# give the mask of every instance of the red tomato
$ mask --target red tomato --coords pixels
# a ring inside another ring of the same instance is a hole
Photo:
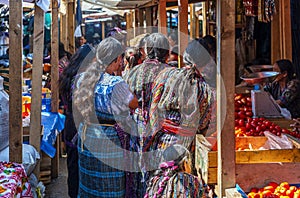
[[[238,125],[241,127],[245,126],[245,121],[243,119],[239,119],[238,121]]]
[[[266,120],[265,122],[264,120],[264,124],[267,126],[265,127],[270,127],[271,126],[271,122]]]
[[[266,129],[266,128],[265,124],[261,124],[261,127],[264,132]]]
[[[246,118],[245,114],[243,114],[245,113],[241,111],[239,112],[238,113],[238,117],[242,119]]]
[[[261,126],[259,125],[257,126],[256,127],[256,132],[261,132],[262,130]]]
[[[276,125],[275,128],[275,130],[280,131],[282,130],[280,126]]]
[[[252,111],[248,111],[245,113],[247,115],[245,116],[252,117],[253,115]]]
[[[251,128],[252,128],[250,123],[246,123],[245,127],[248,132]]]

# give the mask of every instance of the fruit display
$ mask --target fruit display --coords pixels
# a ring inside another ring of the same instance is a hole
[[[264,131],[268,131],[274,134],[274,135],[281,136],[282,133],[291,135],[292,136],[298,138],[300,138],[300,120],[296,120],[293,127],[295,128],[291,131],[287,129],[282,128],[276,124],[264,118],[252,118],[253,114],[252,113],[251,98],[248,96],[241,94],[236,94],[235,97],[235,133],[236,137],[243,136],[264,136]]]
[[[291,185],[287,182],[283,182],[279,184],[278,184],[275,182],[269,182],[268,185],[262,188],[252,188],[248,194],[248,198],[300,198],[300,188],[293,185]]]

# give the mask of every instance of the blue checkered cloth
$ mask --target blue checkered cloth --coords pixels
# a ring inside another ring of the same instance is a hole
[[[80,137],[78,142],[79,164],[79,197],[88,198],[88,197],[123,198],[125,195],[125,174],[122,168],[124,162],[123,161],[124,156],[120,141],[117,132],[113,126],[105,126],[98,124],[92,124],[84,125],[82,124],[79,128],[79,135]]]

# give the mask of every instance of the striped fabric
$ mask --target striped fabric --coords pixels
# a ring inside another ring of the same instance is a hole
[[[0,67],[0,76],[3,77],[3,85],[4,89],[8,94],[9,90],[9,66],[8,68],[2,67]]]
[[[113,126],[102,126],[98,124],[88,124],[85,129],[82,124],[79,128],[79,133],[80,137],[78,146],[79,158],[79,197],[88,198],[88,197],[122,198],[125,196],[125,175],[124,171],[113,168],[122,166],[124,156],[120,141],[117,132]]]

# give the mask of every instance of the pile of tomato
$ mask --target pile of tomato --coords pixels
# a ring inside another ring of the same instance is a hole
[[[257,188],[252,188],[250,192],[248,194],[248,198],[300,198],[300,188],[298,188],[295,186],[290,185],[288,182],[283,182],[279,184],[278,184],[275,182],[271,182],[266,186],[264,187],[259,189]]]
[[[236,94],[235,97],[235,134],[237,137],[242,136],[264,136],[264,131],[268,131],[274,134],[274,135],[281,136],[282,133],[288,134],[297,138],[300,138],[300,133],[296,131],[291,131],[287,129],[282,129],[281,127],[274,123],[264,118],[252,118],[253,114],[252,112],[252,108],[251,97],[241,94]]]

